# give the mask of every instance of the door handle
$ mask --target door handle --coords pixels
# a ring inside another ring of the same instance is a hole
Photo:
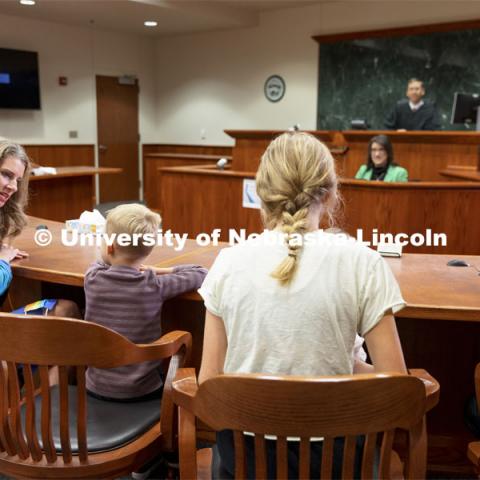
[[[107,151],[107,146],[103,145],[98,145],[98,148],[99,152],[103,152]]]

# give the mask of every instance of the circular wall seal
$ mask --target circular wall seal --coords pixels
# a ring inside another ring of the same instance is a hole
[[[285,93],[286,87],[285,82],[281,76],[277,75],[272,75],[268,77],[264,85],[264,92],[265,96],[268,100],[272,102],[276,102],[280,101],[283,97]]]

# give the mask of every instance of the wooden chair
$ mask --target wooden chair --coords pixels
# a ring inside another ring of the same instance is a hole
[[[54,317],[20,316],[1,313],[0,319],[0,473],[17,478],[114,478],[135,470],[163,450],[172,450],[174,446],[174,408],[171,389],[171,384],[178,367],[182,366],[190,351],[191,335],[186,332],[170,332],[151,344],[137,345],[110,329],[84,321]],[[170,358],[161,405],[159,399],[132,403],[101,401],[86,394],[85,376],[87,366],[107,368]],[[16,367],[23,363],[24,388],[20,389]],[[68,384],[69,367],[76,372],[76,387]],[[52,366],[58,366],[58,385],[51,378]],[[40,386],[35,389],[35,376]]]
[[[468,444],[468,457],[475,467],[477,473],[480,479],[480,441],[475,441]],[[475,385],[475,393],[477,405],[477,410],[480,405],[480,362],[476,367],[474,375]]]
[[[173,384],[174,400],[179,406],[179,434],[180,474],[182,479],[210,478],[211,449],[196,450],[195,416],[218,431],[228,429],[234,431],[235,457],[235,478],[245,478],[246,468],[245,448],[243,432],[255,432],[255,478],[266,478],[267,472],[264,434],[277,435],[276,456],[277,478],[287,478],[287,436],[300,437],[299,456],[299,478],[310,478],[310,437],[324,437],[321,462],[321,479],[332,478],[334,438],[344,437],[342,478],[353,478],[357,435],[365,435],[360,478],[372,478],[375,460],[379,457],[378,478],[402,478],[402,465],[393,472],[391,459],[399,457],[392,450],[395,428],[404,429],[408,437],[405,470],[405,478],[414,479],[426,478],[426,443],[425,412],[438,402],[439,384],[422,369],[415,372],[426,379],[426,385],[416,376],[390,374],[325,377],[284,377],[253,375],[223,375],[210,379],[198,387],[193,369],[180,369]],[[426,387],[430,394],[427,402]]]

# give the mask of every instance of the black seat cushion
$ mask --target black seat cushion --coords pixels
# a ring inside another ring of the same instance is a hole
[[[153,425],[159,421],[160,415],[160,402],[158,398],[144,401],[124,403],[101,400],[87,395],[87,443],[89,452],[98,452],[111,450],[126,445],[148,430]],[[68,386],[69,402],[69,424],[72,453],[78,453],[77,428],[77,418],[76,414],[77,406],[77,390],[75,386]],[[51,389],[52,435],[57,452],[61,452],[59,421],[59,387],[54,385]],[[41,396],[37,396],[35,402],[37,435],[41,437]],[[26,409],[24,405],[21,411],[24,426]]]
[[[465,408],[464,417],[466,425],[475,436],[476,438],[480,438],[480,414],[476,400],[476,399],[473,395],[467,402]]]

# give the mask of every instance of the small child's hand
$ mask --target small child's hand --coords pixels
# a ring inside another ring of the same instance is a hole
[[[27,258],[29,257],[29,253],[25,251],[18,250],[17,255],[16,254],[15,259],[22,259]]]
[[[19,253],[19,250],[9,245],[5,244],[2,244],[0,248],[0,260],[3,260],[9,263],[11,261],[16,258]]]
[[[166,274],[170,274],[173,273],[173,267],[158,267],[147,265],[140,265],[140,271],[152,270],[156,275]]]

